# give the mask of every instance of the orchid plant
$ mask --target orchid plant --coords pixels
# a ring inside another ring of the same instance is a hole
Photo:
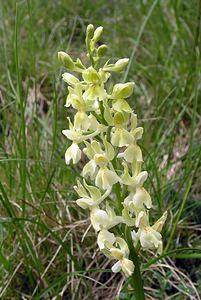
[[[136,299],[145,299],[139,265],[139,259],[140,251],[150,249],[161,255],[163,247],[161,231],[167,215],[167,211],[151,226],[149,220],[149,214],[152,207],[152,200],[147,190],[143,187],[148,175],[147,171],[142,170],[142,152],[138,144],[143,134],[143,128],[137,126],[137,116],[133,111],[127,100],[132,94],[135,86],[134,82],[119,83],[112,85],[110,78],[112,73],[122,73],[130,60],[123,58],[114,63],[104,60],[108,47],[104,44],[100,45],[100,40],[104,27],[95,28],[91,24],[87,26],[86,37],[87,56],[91,65],[86,67],[80,59],[74,61],[66,52],[58,52],[58,58],[62,65],[70,71],[63,74],[62,78],[68,85],[68,94],[65,107],[72,107],[75,113],[73,120],[68,117],[69,128],[61,132],[72,142],[66,151],[65,156],[66,164],[75,164],[79,162],[82,169],[82,179],[78,180],[74,188],[78,196],[76,202],[82,209],[89,210],[91,223],[97,235],[97,243],[101,252],[113,261],[112,271],[116,273],[122,271],[126,277],[133,276]],[[73,73],[79,73],[76,78]]]

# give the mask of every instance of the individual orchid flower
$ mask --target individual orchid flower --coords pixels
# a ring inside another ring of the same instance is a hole
[[[83,89],[81,84],[79,83],[78,83],[73,86],[69,86],[68,89],[68,95],[66,99],[66,102],[65,107],[67,107],[72,106],[74,109],[79,110],[86,111],[87,107],[85,102],[82,96]]]
[[[77,199],[76,202],[81,208],[86,209],[91,209],[95,208],[103,201],[107,198],[111,191],[111,189],[106,190],[104,194],[102,196],[100,191],[97,187],[89,185],[84,180],[84,187],[78,180],[77,186],[74,186],[74,188],[77,193],[81,198]]]
[[[78,143],[73,142],[70,147],[68,147],[65,153],[65,161],[67,165],[69,164],[72,159],[73,164],[77,164],[80,161],[81,157],[81,153],[82,153],[77,144]]]
[[[93,141],[90,143],[86,141],[85,143],[86,147],[86,148],[83,149],[83,151],[87,156],[89,158],[89,162],[85,164],[85,165],[82,172],[84,178],[85,177],[90,177],[92,180],[96,174],[97,176],[98,168],[98,167],[94,159],[95,155],[98,154],[103,154],[104,152],[101,147],[101,145],[99,142],[95,141]]]
[[[143,161],[142,156],[142,152],[139,146],[135,144],[130,144],[125,150],[124,152],[119,153],[117,157],[119,158],[123,158],[129,163],[133,163],[135,161],[139,163],[142,163]]]
[[[83,170],[83,176],[87,176],[87,175],[91,177],[95,176],[95,183],[97,187],[102,188],[106,190],[114,184],[121,180],[114,170],[111,170],[108,166],[109,164],[111,168],[110,160],[111,161],[112,161],[114,157],[115,153],[113,148],[112,145],[103,138],[103,142],[105,150],[104,152],[101,147],[100,143],[99,143],[95,141],[90,144],[86,143],[87,147],[84,150],[85,154],[87,155],[90,160],[84,167]]]
[[[128,114],[124,112],[116,112],[114,116],[114,126],[115,126],[112,131],[112,133],[111,142],[113,146],[121,147],[126,146],[134,142],[134,138],[132,133],[127,130],[128,120]]]
[[[121,84],[116,84],[113,88],[112,94],[111,95],[111,99],[113,99],[112,104],[113,110],[122,113],[120,112],[132,113],[132,110],[130,106],[126,100],[124,99],[127,98],[133,93],[134,83],[135,82],[129,82],[127,83]]]
[[[111,134],[112,135],[111,140],[112,145],[114,146],[121,147],[136,144],[136,141],[140,139],[142,136],[143,132],[143,128],[141,127],[136,127],[137,125],[137,119],[135,114],[131,113],[130,116],[131,128],[132,129],[128,130],[129,120],[129,114],[130,110],[128,106],[124,104],[121,105],[123,106],[116,107],[116,112],[115,109],[115,105],[114,107],[115,103],[113,105],[112,111],[109,106],[106,102],[104,105],[105,109],[104,113],[104,117],[108,124],[108,125],[113,126]]]
[[[77,120],[76,118],[74,126],[69,118],[68,117],[69,123],[69,129],[63,130],[62,132],[67,138],[73,142],[70,147],[66,150],[65,157],[66,164],[70,164],[71,159],[75,165],[81,158],[81,151],[78,145],[78,144],[99,134],[100,132],[105,130],[103,124],[103,126],[99,125],[97,121],[94,121],[94,116],[92,115],[88,116],[84,115],[77,115]],[[93,131],[90,130],[92,129]]]
[[[152,207],[152,203],[151,198],[148,192],[142,187],[137,187],[135,191],[131,191],[128,196],[124,199],[124,205],[128,207],[130,211],[135,212],[143,211],[145,208],[149,209]]]
[[[119,223],[123,223],[123,219],[122,216],[117,216],[112,208],[108,205],[107,206],[106,211],[102,209],[101,209],[97,206],[92,208],[90,215],[90,218],[92,225],[97,232],[103,229],[109,230],[111,228],[119,224]]]
[[[76,128],[75,124],[73,125],[70,119],[71,118],[68,118],[69,124],[69,129],[63,130],[62,131],[63,134],[70,140],[76,143],[79,143],[91,138],[95,136],[100,133],[101,129],[101,126],[97,126],[96,130],[91,132],[90,123],[91,121],[93,124],[93,118],[89,118],[88,121],[89,124],[87,125],[81,125]],[[86,130],[84,129],[88,128],[88,130]],[[77,122],[79,122],[78,119]],[[82,126],[84,127],[81,127]]]
[[[112,270],[115,273],[119,272],[122,270],[124,273],[126,277],[127,277],[131,276],[134,270],[134,265],[132,261],[128,259],[129,255],[129,249],[127,244],[123,238],[117,237],[116,240],[117,245],[119,246],[118,248],[116,247],[110,248],[110,250],[111,258],[114,259],[119,260],[113,265]]]
[[[93,101],[93,102],[88,99],[85,99],[84,96],[84,91],[85,87],[84,86],[80,81],[76,81],[77,78],[72,75],[70,76],[64,75],[67,73],[64,73],[63,80],[69,84],[68,91],[69,92],[67,97],[65,106],[68,107],[71,105],[73,108],[79,111],[96,111],[99,109],[99,105],[97,100]]]
[[[116,239],[115,235],[107,230],[104,229],[99,232],[98,237],[98,244],[100,249],[108,258],[117,260],[117,262],[113,265],[112,270],[115,273],[119,272],[122,270],[124,273],[126,277],[127,277],[131,276],[134,270],[134,265],[132,261],[128,259],[130,251],[126,242],[123,238],[117,237]],[[115,248],[115,244],[116,242],[116,246]]]
[[[89,99],[87,100],[93,101],[97,100],[97,99],[101,101],[107,98],[107,94],[105,88],[104,89],[104,84],[108,79],[110,75],[109,73],[105,73],[103,70],[99,70],[98,73],[93,67],[89,67],[89,68],[84,71],[83,71],[82,75],[85,82],[87,83],[85,93],[84,91],[83,98],[85,99]]]
[[[154,225],[150,226],[149,223],[149,219],[147,214],[143,211],[141,211],[138,216],[136,224],[137,227],[139,227],[137,234],[134,231],[133,237],[136,242],[137,237],[140,241],[142,248],[146,250],[149,249],[156,249],[158,254],[161,254],[162,252],[163,247],[161,231],[167,217],[167,212],[165,212],[162,216]]]
[[[142,211],[146,212],[146,209],[150,209],[152,206],[151,198],[148,192],[143,188],[142,187],[138,187],[135,192],[133,191],[125,198],[124,203],[124,208],[122,212],[122,215],[127,226],[138,226],[138,219],[139,215]]]
[[[128,166],[124,161],[122,164],[124,168],[124,171],[121,177],[121,179],[122,183],[128,186],[129,190],[134,190],[138,187],[141,187],[146,180],[148,175],[149,174],[145,171],[140,172],[140,170],[136,175],[135,169],[132,173],[132,177],[129,172]]]
[[[99,167],[99,171],[98,171],[96,176],[95,181],[96,186],[100,188],[107,189],[116,183],[120,181],[120,177],[117,175],[115,171],[111,170],[107,167],[108,162],[107,158],[103,155],[96,154],[94,158],[95,162]]]
[[[115,235],[107,230],[105,229],[103,229],[99,231],[97,239],[97,243],[101,251],[105,251],[103,252],[109,257],[110,254],[108,249],[112,248],[114,243],[115,243],[116,239]]]

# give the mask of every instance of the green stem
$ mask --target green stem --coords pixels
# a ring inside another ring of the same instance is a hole
[[[135,299],[138,300],[145,300],[145,298],[143,286],[143,281],[141,276],[140,267],[140,262],[134,246],[133,245],[130,229],[126,226],[125,231],[125,238],[128,244],[130,252],[130,258],[131,258],[133,262],[135,267],[134,272],[132,276],[133,287],[135,291]]]
[[[104,117],[104,108],[103,101],[99,101],[99,108],[101,113],[102,119],[102,124],[106,125],[107,127],[108,125]]]
[[[90,41],[87,37],[86,40],[86,46],[89,57],[90,62],[91,62],[93,68],[95,65],[95,64],[92,51],[91,48]]]

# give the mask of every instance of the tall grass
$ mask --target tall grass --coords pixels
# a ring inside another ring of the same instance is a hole
[[[65,102],[66,88],[61,81],[61,69],[57,62],[56,55],[58,50],[68,51],[74,57],[83,56],[84,47],[84,34],[87,24],[91,23],[104,26],[106,43],[111,46],[109,55],[115,58],[124,57],[132,57],[124,80],[134,80],[137,85],[135,95],[130,103],[139,116],[145,130],[141,146],[144,151],[145,167],[149,172],[147,188],[151,193],[155,206],[152,214],[154,219],[168,208],[168,220],[163,232],[165,244],[163,256],[154,258],[144,252],[144,277],[147,299],[198,299],[201,292],[201,245],[200,241],[201,219],[200,213],[201,205],[200,174],[201,168],[201,105],[200,82],[201,76],[200,50],[201,43],[200,30],[201,0],[183,1],[176,0],[158,1],[115,1],[80,1],[51,1],[29,0],[25,1],[1,0],[0,7],[0,204],[0,299],[134,299],[133,292],[120,274],[115,275],[110,272],[110,262],[97,252],[94,233],[89,226],[88,217],[84,211],[78,210],[74,202],[76,198],[72,188],[76,177],[80,176],[80,170],[64,164],[64,154],[67,144],[60,131],[66,127],[66,110],[62,109]]]

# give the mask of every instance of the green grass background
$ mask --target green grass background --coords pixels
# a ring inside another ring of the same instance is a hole
[[[67,111],[64,107],[67,89],[61,78],[62,68],[58,65],[57,52],[61,50],[66,51],[74,58],[79,57],[85,59],[85,30],[89,23],[104,27],[103,42],[109,45],[108,57],[114,58],[131,57],[130,65],[125,75],[113,77],[114,81],[128,80],[136,82],[136,90],[129,103],[137,114],[145,132],[141,144],[144,155],[144,168],[150,173],[145,187],[151,192],[154,205],[151,215],[154,221],[164,210],[168,209],[168,219],[163,231],[164,253],[162,258],[153,258],[152,253],[143,253],[142,269],[147,299],[200,299],[201,289],[201,235],[201,187],[200,183],[201,167],[201,79],[200,51],[201,47],[201,0],[126,0],[101,0],[97,1],[77,0],[29,0],[25,1],[1,0],[0,5],[0,259],[0,299],[135,299],[128,281],[124,282],[121,274],[114,275],[110,271],[110,262],[97,251],[95,232],[91,228],[84,238],[89,222],[87,213],[76,206],[73,185],[81,170],[64,164],[64,154],[68,144],[60,131],[67,128]]]

